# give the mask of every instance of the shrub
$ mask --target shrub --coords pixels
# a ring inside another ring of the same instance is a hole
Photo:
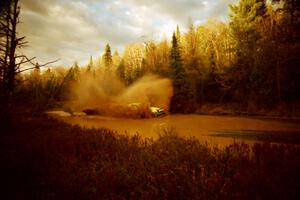
[[[164,129],[158,139],[143,138],[138,135],[121,135],[105,129],[86,129],[75,126],[71,126],[46,117],[38,118],[30,118],[18,117],[14,123],[14,128],[7,130],[8,134],[2,134],[0,139],[0,156],[2,163],[0,167],[6,194],[12,199],[165,199],[299,199],[300,177],[300,148],[296,146],[261,144],[257,144],[251,147],[245,144],[232,144],[223,149],[201,144],[196,138],[180,138],[173,129]]]

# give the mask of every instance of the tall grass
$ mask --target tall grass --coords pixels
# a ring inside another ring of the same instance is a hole
[[[300,148],[295,146],[261,144],[257,144],[250,148],[245,144],[233,144],[223,149],[214,148],[201,144],[196,138],[181,138],[171,129],[166,131],[159,136],[157,140],[141,138],[138,134],[134,135],[121,135],[105,129],[85,129],[75,126],[71,126],[45,117],[41,118],[29,118],[19,117],[12,128],[0,136],[0,148],[2,181],[6,186],[2,187],[10,199],[297,199],[300,195]]]

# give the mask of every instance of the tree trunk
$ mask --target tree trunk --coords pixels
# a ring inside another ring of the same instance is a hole
[[[15,57],[15,53],[17,45],[16,34],[16,28],[18,21],[19,10],[18,9],[18,0],[12,1],[13,3],[13,11],[10,21],[11,19],[11,29],[10,40],[9,57],[8,72],[7,77],[8,81],[7,82],[7,86],[9,98],[9,102],[11,103],[12,99],[12,95],[15,88],[15,76],[16,70]]]

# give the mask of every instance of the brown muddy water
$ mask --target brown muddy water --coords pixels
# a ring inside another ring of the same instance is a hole
[[[195,115],[170,115],[159,118],[141,119],[134,119],[114,118],[99,116],[75,116],[60,118],[62,120],[70,124],[90,128],[105,128],[116,131],[121,134],[133,134],[138,133],[144,137],[150,137],[157,138],[159,130],[169,128],[175,129],[179,136],[190,137],[197,137],[202,143],[206,143],[209,145],[216,145],[220,147],[225,146],[234,142],[244,142],[251,145],[256,142],[271,142],[273,143],[300,144],[300,120],[295,120],[291,121],[287,120],[239,117],[217,116]]]

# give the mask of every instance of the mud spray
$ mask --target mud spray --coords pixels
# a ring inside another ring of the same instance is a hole
[[[150,117],[149,107],[153,106],[162,108],[168,111],[171,98],[173,94],[172,82],[166,78],[162,78],[156,75],[148,75],[141,78],[127,88],[116,76],[104,74],[91,74],[83,74],[80,80],[72,85],[72,91],[71,101],[67,104],[74,110],[79,111],[79,110],[87,112],[89,114],[95,114],[118,117],[133,117],[137,118],[144,117]],[[139,103],[138,109],[134,109],[128,105],[134,103]]]

